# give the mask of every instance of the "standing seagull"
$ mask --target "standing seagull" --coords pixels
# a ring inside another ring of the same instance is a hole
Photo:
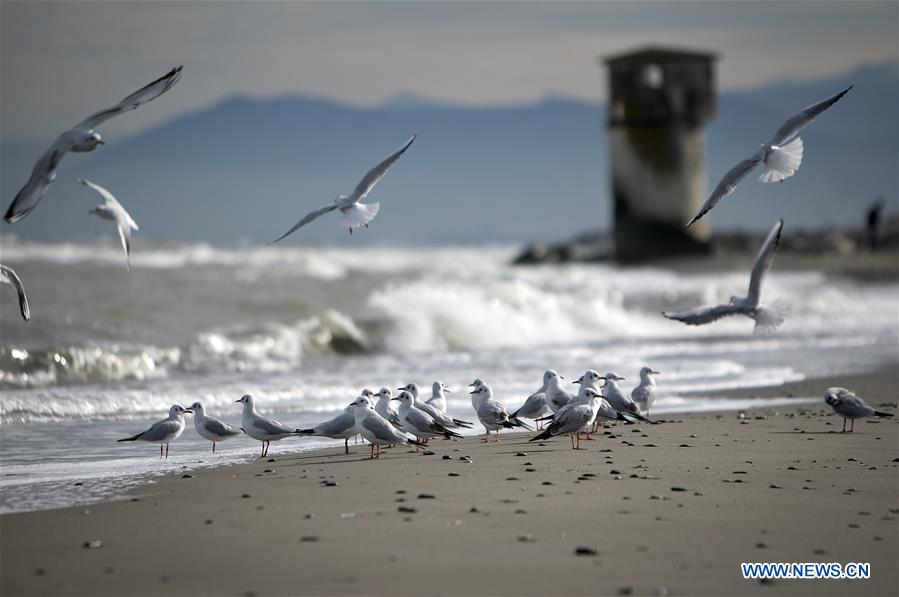
[[[30,320],[30,311],[24,286],[21,280],[13,269],[7,266],[0,264],[0,283],[4,283],[12,286],[17,290],[20,311],[23,318],[26,322]]]
[[[432,385],[432,396],[424,402],[438,409],[445,414],[447,410],[446,398],[445,393],[451,393],[451,391],[446,384],[439,381],[434,381]]]
[[[169,449],[169,443],[176,440],[182,433],[185,427],[183,415],[192,411],[183,407],[179,404],[174,404],[170,408],[168,417],[155,423],[147,430],[129,438],[117,440],[117,442],[145,441],[160,444],[160,458],[163,458],[163,446],[165,446],[165,458],[167,458]]]
[[[517,426],[526,429],[531,430],[530,426],[510,415],[504,406],[493,398],[492,389],[477,378],[471,385],[474,389],[470,392],[472,405],[479,420],[485,429],[485,438],[482,442],[489,442],[490,431],[496,431],[496,442],[499,442],[499,431],[503,428],[511,429]]]
[[[854,431],[854,419],[874,416],[881,417],[893,417],[893,414],[875,410],[852,392],[844,388],[838,387],[831,387],[826,390],[825,395],[825,402],[832,407],[835,412],[844,418],[843,427],[842,432],[846,432],[846,419],[852,420],[850,432]]]
[[[640,410],[634,401],[623,393],[616,383],[622,381],[626,379],[613,372],[608,372],[605,376],[606,381],[602,389],[602,393],[607,401],[614,409],[628,417],[632,417],[645,422],[652,423],[649,419],[640,414]]]
[[[348,406],[354,413],[356,427],[363,438],[369,441],[371,448],[370,459],[380,458],[380,446],[385,445],[413,445],[420,447],[425,445],[417,440],[409,438],[373,409],[370,402],[362,396]]]
[[[399,401],[399,418],[404,429],[426,443],[429,438],[441,435],[447,439],[454,437],[461,439],[461,435],[448,429],[441,423],[436,420],[428,413],[415,406],[415,399],[408,391],[401,391],[393,400]]]
[[[652,376],[660,374],[660,372],[650,367],[646,366],[640,370],[640,384],[632,390],[631,398],[648,417],[650,409],[656,401],[656,384]]]
[[[131,230],[139,230],[138,226],[131,216],[109,191],[101,186],[85,179],[79,178],[79,182],[97,192],[105,202],[89,212],[103,219],[115,222],[126,258],[127,267],[130,272],[130,260]]]
[[[332,204],[309,213],[284,234],[267,244],[273,244],[288,236],[298,229],[328,212],[339,210],[343,216],[338,223],[347,228],[351,235],[354,228],[364,225],[367,229],[369,223],[374,219],[379,210],[379,203],[366,204],[362,202],[388,170],[411,145],[417,137],[413,135],[403,146],[385,158],[367,173],[349,196],[339,195]]]
[[[356,429],[355,416],[355,410],[350,406],[346,406],[342,412],[335,417],[324,422],[318,424],[311,428],[298,431],[303,435],[326,437],[333,439],[345,439],[345,454],[351,454],[348,445],[348,440],[360,432]],[[368,402],[368,397],[362,396],[359,398]]]
[[[212,452],[215,453],[216,447],[216,443],[243,434],[242,429],[225,423],[213,417],[206,414],[203,406],[199,401],[191,405],[190,409],[194,414],[194,422],[197,433],[202,437],[212,442]]]
[[[731,315],[743,315],[755,321],[754,333],[771,333],[784,322],[784,308],[776,303],[770,307],[763,306],[761,302],[761,288],[765,278],[772,265],[781,235],[783,220],[779,220],[772,229],[756,257],[751,274],[748,292],[746,297],[731,296],[729,304],[699,307],[684,311],[662,313],[665,317],[691,325],[703,325]]]
[[[544,375],[545,392],[547,400],[547,404],[554,413],[567,404],[572,401],[576,397],[563,389],[560,379],[565,379],[553,370],[549,370]]]
[[[453,418],[445,414],[445,412],[430,403],[418,400],[419,389],[416,383],[410,383],[398,390],[408,392],[413,398],[413,405],[418,409],[423,411],[429,415],[440,424],[450,429],[461,428],[473,428],[473,423]]]
[[[760,164],[764,164],[765,168],[759,178],[762,183],[779,182],[793,175],[799,167],[803,157],[803,143],[798,133],[819,115],[843,97],[853,87],[851,86],[823,101],[806,108],[786,121],[770,140],[759,148],[751,157],[740,162],[725,174],[699,211],[688,223],[688,227],[707,213],[722,199],[735,191],[736,187]]]
[[[165,93],[180,80],[182,66],[173,69],[163,76],[128,96],[116,105],[93,114],[72,128],[62,133],[45,153],[38,159],[26,184],[18,193],[3,217],[8,223],[14,223],[27,215],[43,197],[56,178],[56,170],[60,162],[67,152],[88,152],[105,143],[100,134],[92,130],[112,117],[133,110]]]
[[[403,429],[397,409],[393,406],[392,401],[393,397],[390,388],[382,387],[377,395],[378,399],[374,407],[375,411],[383,418],[391,423],[395,427],[402,430]]]
[[[583,402],[573,402],[558,411],[552,423],[540,434],[530,439],[529,441],[545,440],[558,435],[567,434],[571,435],[572,449],[579,449],[580,433],[588,431],[597,415],[598,402],[603,399],[600,393],[591,387],[586,387],[583,393]]]
[[[262,442],[262,450],[261,457],[266,457],[271,441],[276,441],[294,435],[298,435],[302,433],[299,429],[293,428],[282,424],[270,418],[261,416],[256,410],[253,397],[247,393],[235,402],[243,404],[242,419],[242,430],[249,436]]]
[[[549,378],[553,375],[557,375],[553,370],[547,370],[543,376],[543,384],[536,392],[532,394],[525,400],[524,404],[511,415],[513,417],[521,417],[535,420],[538,424],[538,430],[542,430],[542,426],[540,422],[546,414],[550,414],[551,410],[547,401],[547,391],[550,383]]]

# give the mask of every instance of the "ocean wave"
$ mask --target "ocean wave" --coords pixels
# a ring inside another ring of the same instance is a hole
[[[292,324],[266,323],[262,325],[201,333],[185,346],[133,346],[115,345],[84,347],[72,346],[33,350],[15,347],[0,347],[0,388],[25,388],[75,384],[149,380],[169,377],[173,372],[202,373],[216,373],[246,371],[268,372],[288,370],[299,365],[305,352],[317,354],[364,352],[369,346],[368,336],[352,319],[335,310],[327,310],[319,315],[299,320]],[[0,400],[0,418],[7,412],[8,401]]]

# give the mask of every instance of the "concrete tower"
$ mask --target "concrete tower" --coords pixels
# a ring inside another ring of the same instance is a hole
[[[706,183],[705,147],[702,125],[717,112],[714,73],[715,53],[648,47],[640,50],[606,57],[610,91],[608,124],[614,205],[614,232],[616,259],[622,262],[636,262],[671,256],[707,253],[708,249],[708,219],[701,220],[686,230],[685,225],[705,201]]]

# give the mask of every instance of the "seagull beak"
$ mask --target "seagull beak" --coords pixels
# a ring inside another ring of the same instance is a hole
[[[608,378],[604,376],[601,376],[597,379],[604,380],[608,380]]]
[[[191,409],[185,409],[185,413],[193,414],[195,412]]]
[[[581,377],[576,380],[571,383],[573,384],[581,384],[583,381],[583,377]]]
[[[242,399],[239,399],[234,402],[238,403],[242,402]]]
[[[565,379],[564,376],[559,375],[559,378],[564,380]]]
[[[453,393],[451,392],[453,391],[446,387],[445,388],[444,386],[443,391],[447,393]]]
[[[471,390],[473,391],[469,392],[470,395],[478,392],[478,390]]]
[[[97,144],[101,145],[105,145],[106,144],[104,140],[101,139],[97,141]]]
[[[401,399],[397,397],[393,397],[389,400],[394,401],[398,401]]]
[[[655,374],[662,374],[659,371],[652,369],[651,368],[650,373]]]

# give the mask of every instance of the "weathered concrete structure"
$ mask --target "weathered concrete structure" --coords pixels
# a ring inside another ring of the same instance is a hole
[[[705,201],[706,183],[705,146],[702,124],[717,113],[714,74],[715,53],[648,47],[640,50],[606,57],[610,90],[608,127],[614,207],[614,234],[616,259],[622,262],[635,262],[664,257],[709,252],[708,220],[701,220],[688,229],[684,226]]]

